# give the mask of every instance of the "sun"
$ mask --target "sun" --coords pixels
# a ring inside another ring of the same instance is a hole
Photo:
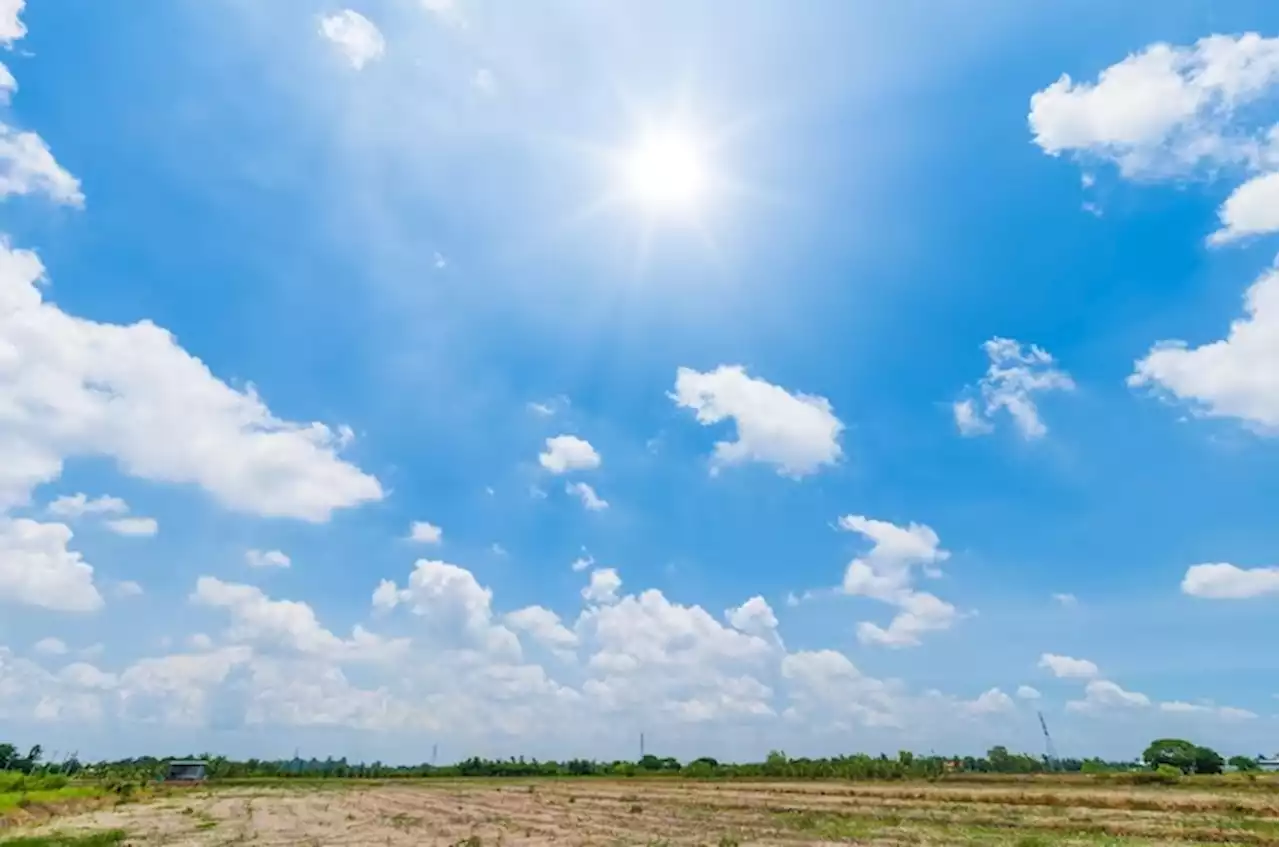
[[[628,197],[647,212],[655,215],[682,216],[695,212],[707,194],[709,178],[702,146],[692,133],[670,129],[647,133],[622,159],[623,180]]]

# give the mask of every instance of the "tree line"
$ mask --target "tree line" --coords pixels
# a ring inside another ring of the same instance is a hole
[[[783,751],[771,751],[762,762],[731,763],[704,756],[684,763],[675,758],[646,754],[636,761],[577,759],[557,761],[513,757],[506,759],[469,758],[453,764],[388,765],[381,762],[350,762],[345,758],[270,760],[252,758],[241,760],[210,754],[162,758],[150,756],[86,763],[73,756],[59,761],[44,761],[40,745],[35,745],[24,755],[12,744],[0,743],[0,769],[32,774],[57,774],[135,779],[161,778],[170,759],[197,759],[206,762],[209,779],[296,778],[396,778],[459,777],[680,776],[696,778],[873,779],[934,779],[950,774],[1106,773],[1148,771],[1174,775],[1222,773],[1226,767],[1240,771],[1257,771],[1262,757],[1233,756],[1227,761],[1216,751],[1181,739],[1157,739],[1148,746],[1139,761],[1109,761],[1099,758],[1050,760],[1046,757],[1011,752],[1003,746],[992,747],[985,756],[918,755],[902,750],[897,756],[856,754],[817,758],[790,757]]]

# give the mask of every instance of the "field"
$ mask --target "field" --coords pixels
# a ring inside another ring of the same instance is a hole
[[[444,780],[240,786],[191,789],[142,802],[127,803],[65,817],[22,833],[35,846],[77,844],[183,845],[446,845],[527,845],[776,845],[788,847],[834,843],[877,845],[1088,845],[1277,844],[1277,792],[1275,780],[1153,787],[1043,778],[989,782],[885,783],[569,779],[532,781]],[[96,832],[96,842],[79,841]]]

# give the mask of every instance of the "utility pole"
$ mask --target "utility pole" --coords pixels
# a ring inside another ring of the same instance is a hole
[[[1046,764],[1050,771],[1056,771],[1058,768],[1058,759],[1054,745],[1042,712],[1037,711],[1037,715],[1042,732],[1045,740],[1046,748]]]
[[[640,759],[644,759],[645,753],[645,736],[642,730],[639,737]]]

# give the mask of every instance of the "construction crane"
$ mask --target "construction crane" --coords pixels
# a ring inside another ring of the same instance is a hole
[[[1059,767],[1058,757],[1052,739],[1042,712],[1037,711],[1037,715],[1042,732],[1044,736],[1046,749],[1045,759],[1047,768],[1051,771],[1056,771]]]

